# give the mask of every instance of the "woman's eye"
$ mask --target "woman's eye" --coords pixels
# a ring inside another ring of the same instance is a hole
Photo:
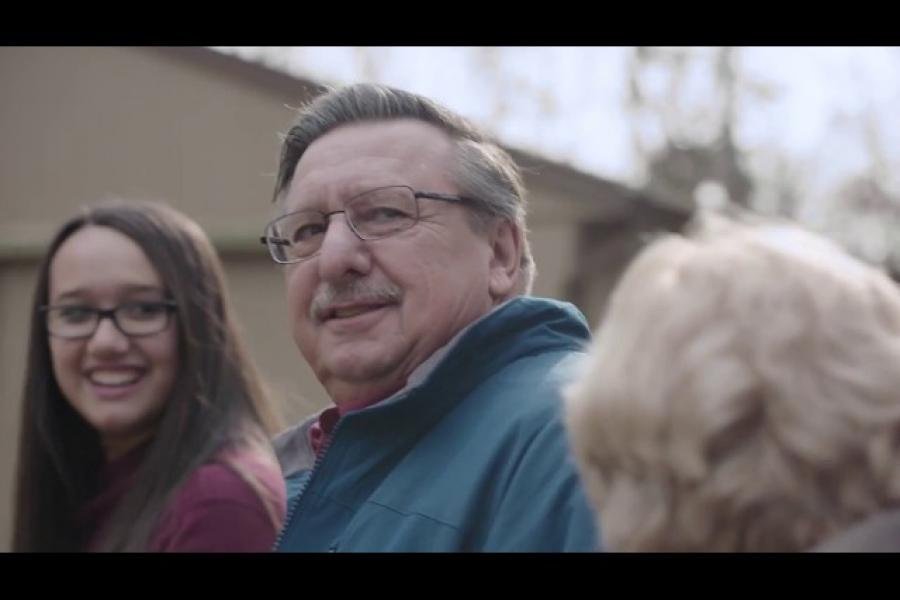
[[[66,306],[58,309],[59,317],[66,321],[73,323],[82,322],[88,320],[92,317],[94,310],[88,307],[82,306]]]
[[[165,311],[165,305],[158,302],[146,302],[142,303],[134,303],[123,305],[120,309],[125,316],[132,319],[145,319],[155,317],[159,315]]]

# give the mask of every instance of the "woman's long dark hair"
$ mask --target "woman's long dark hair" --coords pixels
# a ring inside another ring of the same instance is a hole
[[[166,205],[146,202],[114,202],[87,208],[64,224],[55,235],[41,264],[33,300],[18,462],[13,551],[72,551],[84,549],[85,541],[77,532],[76,513],[97,490],[96,477],[104,462],[98,433],[76,413],[62,395],[53,374],[47,328],[38,307],[47,303],[50,265],[61,244],[75,232],[88,225],[108,227],[130,238],[141,248],[162,279],[167,294],[177,305],[179,367],[171,394],[133,484],[112,514],[100,549],[114,551],[144,551],[168,499],[193,470],[210,459],[225,446],[244,445],[268,449],[268,436],[280,425],[263,392],[259,377],[241,342],[228,299],[223,269],[213,246],[198,224]],[[271,507],[262,487],[245,472],[240,473],[261,495],[265,506]]]

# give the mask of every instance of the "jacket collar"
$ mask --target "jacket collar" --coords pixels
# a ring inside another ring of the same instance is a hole
[[[458,385],[460,380],[479,381],[515,358],[550,349],[579,349],[586,346],[590,338],[590,331],[583,315],[572,304],[549,299],[521,296],[499,305],[461,330],[446,344],[437,350],[412,372],[403,388],[382,401],[353,413],[353,418],[401,403],[416,390],[428,386],[432,380],[445,378]],[[326,407],[276,436],[272,443],[286,477],[311,468],[315,462],[315,453],[309,441],[309,430],[330,407]],[[428,413],[443,410],[440,406],[422,407]],[[466,373],[462,379],[458,373]]]

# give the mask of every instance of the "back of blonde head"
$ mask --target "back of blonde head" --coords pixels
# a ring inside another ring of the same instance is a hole
[[[882,272],[854,260],[829,241],[784,223],[745,225],[707,216],[693,235],[662,237],[644,250],[626,272],[613,295],[584,374],[567,392],[566,417],[578,463],[592,501],[600,514],[604,545],[614,551],[785,551],[805,549],[883,507],[900,504],[900,289]]]

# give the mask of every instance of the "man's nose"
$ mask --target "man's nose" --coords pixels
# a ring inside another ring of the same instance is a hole
[[[324,234],[318,257],[321,279],[328,281],[334,281],[341,278],[349,272],[356,272],[360,274],[366,274],[371,267],[371,257],[367,243],[358,237],[351,227],[345,214],[339,213],[331,216],[328,226]]]

